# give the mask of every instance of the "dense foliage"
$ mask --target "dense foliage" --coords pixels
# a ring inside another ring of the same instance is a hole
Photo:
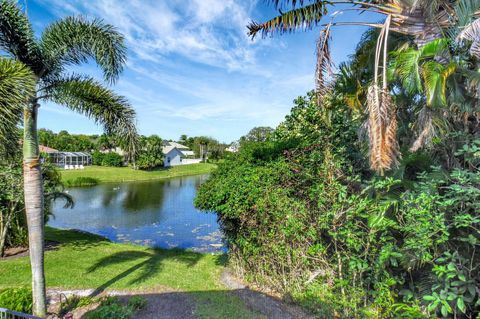
[[[44,129],[38,129],[38,138],[40,144],[60,151],[83,152],[90,152],[98,146],[100,146],[101,139],[96,135],[72,134],[68,132],[63,130],[58,133],[55,133],[50,130]]]
[[[156,135],[152,135],[148,137],[141,137],[139,143],[140,147],[138,153],[137,151],[136,163],[135,163],[138,168],[144,170],[149,170],[163,165],[163,161],[164,155],[162,151],[164,143],[160,137]]]
[[[30,314],[32,311],[32,294],[31,289],[23,288],[10,288],[6,289],[0,290],[0,308],[4,308],[15,311]]]
[[[23,246],[27,245],[27,226],[24,205],[23,182],[22,171],[19,158],[12,160],[4,160],[0,161],[0,256],[3,255],[5,248],[16,246]],[[61,177],[55,167],[47,163],[42,168],[42,173],[44,189],[44,202],[45,222],[47,222],[50,214],[51,216],[51,207],[52,201],[61,198],[66,201],[66,207],[73,205],[72,199],[67,194],[63,193],[63,186],[61,182]]]
[[[410,318],[437,317],[475,318],[480,310],[479,295],[480,276],[478,267],[480,260],[478,251],[480,218],[477,205],[480,194],[480,173],[477,169],[480,140],[472,134],[464,132],[446,135],[438,145],[464,140],[465,145],[453,155],[457,166],[439,165],[446,162],[440,146],[433,152],[405,153],[398,170],[385,177],[376,176],[368,170],[367,144],[357,138],[363,121],[352,109],[345,108],[342,94],[334,95],[321,108],[316,105],[314,93],[296,100],[291,113],[266,142],[243,143],[239,153],[225,161],[200,189],[195,203],[200,209],[217,211],[230,251],[230,262],[243,278],[262,286],[286,294],[324,318]]]

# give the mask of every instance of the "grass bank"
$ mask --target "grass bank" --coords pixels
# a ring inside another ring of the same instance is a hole
[[[152,180],[176,177],[210,173],[216,168],[216,164],[206,163],[199,163],[201,164],[182,165],[169,168],[163,168],[150,171],[135,170],[129,167],[116,167],[88,166],[81,170],[60,170],[62,177],[62,181],[68,186],[82,186],[81,183],[76,182],[86,178],[94,179],[99,183],[101,183],[135,181]]]
[[[45,253],[46,286],[67,289],[95,288],[98,293],[110,289],[127,289],[140,294],[146,292],[171,290],[189,293],[196,302],[195,306],[196,312],[203,318],[258,318],[257,314],[251,311],[238,297],[231,294],[219,283],[219,277],[224,268],[224,255],[203,254],[179,250],[169,250],[153,249],[135,245],[113,243],[101,237],[76,231],[55,229],[47,227],[46,234],[47,240],[58,242],[59,246]],[[30,269],[28,256],[0,261],[0,289],[10,287],[28,287],[30,283]]]

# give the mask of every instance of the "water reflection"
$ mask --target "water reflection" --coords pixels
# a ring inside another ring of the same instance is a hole
[[[69,190],[71,195],[74,196],[76,205],[73,209],[64,209],[61,203],[56,203],[53,210],[55,217],[48,223],[53,227],[80,229],[99,234],[117,242],[129,242],[156,247],[169,248],[176,247],[208,252],[223,251],[222,238],[215,214],[206,214],[195,209],[193,205],[196,189],[208,176],[194,176],[149,182],[138,182],[115,184],[107,184],[86,188],[74,188]]]

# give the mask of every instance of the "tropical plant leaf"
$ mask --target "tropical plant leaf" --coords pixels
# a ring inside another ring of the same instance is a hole
[[[457,38],[458,41],[460,42],[464,40],[469,41],[473,42],[472,43],[470,47],[470,54],[478,59],[480,59],[480,19],[476,19],[465,27],[459,34]]]
[[[272,19],[263,23],[257,23],[253,21],[247,26],[248,30],[248,35],[254,38],[260,31],[264,37],[271,33],[276,33],[274,32],[282,33],[291,32],[299,28],[309,29],[317,25],[321,19],[327,12],[327,7],[328,1],[317,1],[308,5],[290,10],[290,11],[283,13]]]
[[[433,107],[443,107],[447,105],[446,92],[446,85],[448,77],[453,74],[458,66],[454,63],[450,63],[449,65],[445,66],[433,60],[425,62],[422,66],[422,72],[424,81],[425,89],[427,100],[427,105]]]
[[[11,154],[18,146],[17,126],[21,121],[23,112],[23,108],[27,103],[29,98],[33,96],[35,88],[35,79],[32,72],[21,62],[6,58],[0,58],[0,145],[0,151],[4,154],[6,153]]]
[[[396,118],[396,110],[389,91],[380,89],[377,85],[373,84],[369,87],[367,99],[368,109],[368,125],[370,149],[370,165],[372,169],[381,174],[390,169],[398,165],[399,153],[399,149],[396,135],[398,126]]]
[[[103,125],[105,132],[118,138],[130,151],[135,150],[138,140],[138,136],[135,124],[135,112],[125,98],[116,94],[92,78],[83,76],[74,75],[70,77],[52,82],[47,88],[45,97],[50,100],[58,104],[63,105],[92,119],[97,123]]]
[[[126,48],[124,42],[124,37],[112,26],[103,22],[102,20],[96,19],[89,21],[81,17],[68,17],[54,23],[45,29],[41,39],[42,47],[48,61],[48,72],[61,72],[64,66],[70,64],[78,64],[86,62],[88,58],[93,58],[103,71],[106,80],[112,82],[116,80],[123,69],[126,59]]]
[[[331,25],[329,24],[326,28],[321,31],[319,39],[317,41],[317,52],[316,75],[316,84],[317,104],[320,105],[324,96],[329,92],[331,87],[326,85],[325,77],[326,73],[333,74],[332,69],[332,63],[330,55],[330,48],[329,44],[330,40],[330,29]]]
[[[10,0],[0,0],[0,49],[6,52],[23,63],[31,68],[35,73],[40,71],[43,67],[42,58],[39,46],[35,38],[34,32],[28,19],[18,6],[16,1]]]

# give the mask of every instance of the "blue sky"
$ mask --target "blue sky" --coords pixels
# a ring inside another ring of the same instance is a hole
[[[126,37],[129,50],[127,67],[121,78],[112,89],[127,97],[136,110],[138,117],[138,127],[141,134],[156,134],[167,139],[176,139],[182,134],[193,136],[204,135],[211,136],[225,142],[236,140],[254,126],[277,126],[291,108],[293,99],[314,87],[315,43],[320,29],[252,41],[246,35],[246,25],[251,19],[261,21],[275,15],[275,9],[260,0],[89,0],[28,0],[28,13],[36,30],[40,34],[44,27],[56,19],[71,15],[84,15],[88,17],[99,17],[116,26]],[[54,131],[67,130],[73,133],[100,133],[102,129],[91,121],[60,106],[46,103],[40,110],[39,125]],[[347,58],[353,51],[365,27],[344,27],[333,30],[333,41],[332,54],[337,64]],[[337,17],[337,21],[353,19],[359,21],[376,19],[370,15],[349,11]],[[86,72],[101,79],[100,74],[92,63],[73,70]]]

